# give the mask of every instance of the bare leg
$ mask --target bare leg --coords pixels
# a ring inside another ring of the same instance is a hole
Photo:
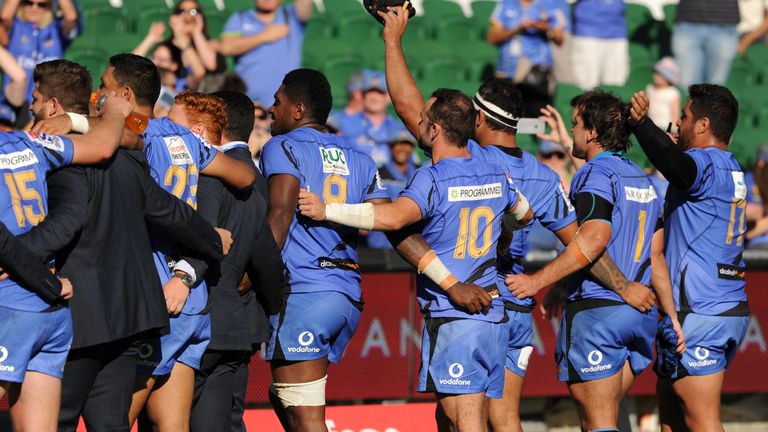
[[[57,429],[61,390],[61,380],[52,376],[28,370],[25,375],[24,382],[20,384],[12,383],[8,388],[10,403],[10,412],[14,431],[30,431],[53,432]]]
[[[194,388],[194,369],[180,362],[176,362],[170,375],[162,384],[158,383],[152,391],[147,402],[148,416],[156,432],[188,432]]]
[[[278,398],[271,395],[270,399],[274,409],[284,428],[289,431],[296,432],[328,432],[325,423],[325,406],[290,406],[284,409]],[[327,375],[328,358],[321,359],[297,362],[272,362],[273,383],[302,383],[316,381]]]
[[[158,380],[162,381],[164,377],[158,378],[137,373],[135,381],[136,382],[129,414],[129,425],[133,425],[146,404],[152,390]]]
[[[590,381],[569,383],[568,387],[577,405],[581,423],[582,430],[590,430],[604,428],[616,428],[620,400],[622,393],[622,387],[623,369],[622,372],[606,378]]]
[[[514,373],[509,370],[505,370],[504,390],[502,399],[487,399],[490,431],[522,432],[520,417],[520,401],[524,380],[524,378]]]
[[[681,401],[675,393],[670,380],[658,378],[656,387],[657,391],[658,406],[659,412],[659,419],[662,432],[686,432],[689,430],[685,423],[685,418]]]
[[[724,374],[722,371],[716,374],[701,376],[688,376],[675,381],[672,385],[675,392],[682,402],[682,406],[686,425],[691,430],[697,432],[723,432],[723,428],[720,417],[720,398]]]
[[[438,431],[445,431],[472,432],[484,432],[486,429],[485,406],[485,397],[484,393],[475,393],[473,394],[452,395],[446,394],[437,394],[438,404],[438,413],[435,417],[441,417],[444,421],[442,427],[438,422]]]

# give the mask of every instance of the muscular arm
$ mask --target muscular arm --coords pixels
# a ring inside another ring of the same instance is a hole
[[[659,229],[654,234],[652,238],[651,251],[651,278],[652,286],[663,312],[676,320],[677,316],[668,267],[664,255],[664,229]]]
[[[277,247],[281,250],[284,245],[288,230],[292,222],[294,216],[299,194],[300,186],[299,180],[294,176],[287,174],[278,174],[270,177],[268,182],[269,188],[269,210],[267,218],[268,223],[272,231]]]
[[[401,13],[395,17],[389,14],[384,17],[386,23],[384,31],[385,51],[385,67],[388,91],[396,111],[398,115],[412,135],[418,140],[420,136],[419,127],[420,117],[425,103],[422,95],[416,84],[414,79],[408,68],[402,48],[401,39],[408,22],[407,13]]]
[[[101,121],[90,129],[86,134],[80,135],[68,135],[74,145],[73,164],[93,164],[102,162],[110,158],[119,145],[123,134],[125,115],[109,113],[105,113]]]
[[[53,302],[60,297],[62,286],[57,277],[48,271],[47,267],[40,262],[35,255],[13,236],[4,224],[0,223],[0,266],[10,274],[11,278],[18,282],[24,287],[49,302]]]
[[[0,66],[4,72],[11,80],[4,89],[3,93],[10,105],[15,107],[19,107],[24,103],[26,96],[26,90],[27,82],[26,73],[13,56],[5,47],[0,47]]]
[[[31,230],[18,238],[39,257],[45,261],[53,258],[56,253],[66,247],[80,231],[87,221],[89,192],[86,174],[82,167],[68,167],[51,173],[47,179],[48,193],[48,213],[43,221]]]
[[[251,187],[256,178],[255,168],[252,163],[241,161],[233,158],[221,152],[216,152],[214,159],[205,168],[200,171],[204,174],[215,177],[234,188],[242,190]]]

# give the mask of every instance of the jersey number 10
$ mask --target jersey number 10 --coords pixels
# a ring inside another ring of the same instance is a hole
[[[467,207],[461,208],[458,234],[456,244],[454,251],[454,258],[459,259],[466,258],[467,251],[472,258],[479,258],[488,253],[493,242],[492,235],[492,225],[494,218],[494,212],[490,207],[484,206],[473,209]],[[481,219],[484,219],[485,227],[482,233],[482,246],[478,245],[478,241],[480,237],[478,233]]]

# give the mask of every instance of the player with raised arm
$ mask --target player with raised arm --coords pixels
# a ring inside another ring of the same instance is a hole
[[[438,400],[437,420],[439,430],[483,431],[485,426],[485,396],[497,398],[502,396],[508,332],[504,307],[500,300],[493,301],[490,307],[477,301],[468,308],[458,307],[449,296],[458,280],[470,281],[485,288],[486,302],[494,295],[498,297],[495,268],[496,252],[501,232],[502,219],[525,224],[533,217],[527,203],[502,168],[471,156],[466,147],[474,125],[475,111],[470,100],[457,90],[437,89],[424,105],[419,124],[420,145],[431,150],[433,165],[418,170],[398,199],[388,204],[348,204],[329,202],[308,191],[301,191],[299,206],[302,214],[320,222],[325,220],[361,229],[392,231],[421,222],[422,235],[431,248],[418,262],[419,303],[426,318],[422,341],[422,363],[418,390],[424,392],[434,392]],[[487,312],[480,314],[474,312],[482,309]]]
[[[286,264],[291,290],[280,314],[270,317],[273,328],[266,359],[271,363],[273,383],[270,387],[270,399],[276,413],[287,430],[325,430],[325,392],[328,362],[338,363],[357,326],[362,309],[362,295],[356,248],[357,230],[341,226],[315,222],[297,212],[299,190],[303,188],[322,193],[326,201],[340,203],[389,202],[388,193],[381,185],[374,162],[369,157],[350,148],[339,137],[325,132],[325,124],[332,105],[330,85],[322,73],[309,69],[296,69],[285,76],[269,111],[274,120],[272,130],[274,137],[265,144],[260,162],[269,184],[270,205],[268,221]]]
[[[628,106],[612,95],[601,91],[590,91],[573,100],[573,119],[574,155],[587,161],[573,179],[570,192],[577,214],[579,230],[563,253],[541,270],[531,275],[511,275],[506,278],[511,293],[519,298],[531,296],[543,288],[571,275],[568,298],[558,337],[556,356],[559,380],[568,382],[569,389],[577,404],[583,430],[617,431],[618,405],[631,386],[635,377],[652,362],[657,321],[652,295],[640,311],[630,306],[622,296],[593,277],[585,270],[607,251],[613,258],[620,272],[632,276],[633,281],[648,285],[652,280],[665,313],[669,315],[678,336],[680,332],[672,302],[669,276],[662,255],[658,252],[662,234],[658,229],[661,215],[661,203],[650,180],[639,167],[623,156],[629,145]]]
[[[562,187],[559,177],[530,154],[516,146],[517,121],[522,115],[524,102],[520,93],[509,79],[491,79],[481,85],[473,100],[477,113],[473,140],[468,142],[470,153],[505,168],[517,186],[529,201],[535,217],[546,227],[555,233],[564,244],[568,244],[576,233],[575,213]],[[519,403],[526,367],[532,344],[532,319],[530,313],[534,303],[531,298],[517,299],[505,287],[504,278],[507,273],[523,274],[521,262],[526,252],[526,239],[530,224],[516,234],[507,253],[500,256],[498,264],[498,282],[510,321],[510,340],[507,356],[504,398],[490,400],[489,421],[494,430],[520,430]],[[397,112],[414,135],[418,137],[419,115],[424,103],[407,67],[400,42],[406,26],[406,18],[399,14],[386,20],[384,36],[387,49],[387,79],[391,84],[390,93]],[[622,295],[626,302],[637,308],[642,308],[650,294],[644,286],[627,281],[623,274],[615,270],[615,265],[608,254],[604,254],[591,269],[593,276]],[[397,251],[414,265],[424,255],[416,250],[418,244],[411,235],[410,241],[397,243]]]
[[[679,129],[677,144],[647,117],[649,100],[642,91],[632,97],[632,117],[638,124],[634,132],[651,163],[671,182],[666,196],[665,219],[666,256],[672,276],[675,307],[679,314],[687,347],[666,375],[656,382],[662,431],[678,430],[721,431],[720,397],[725,370],[733,358],[747,331],[749,315],[745,286],[745,266],[743,259],[747,186],[741,168],[728,147],[738,116],[738,102],[727,88],[707,83],[689,87],[689,96],[677,125]]]
[[[47,300],[11,279],[0,281],[0,297],[4,298],[0,311],[0,399],[7,391],[9,395],[12,426],[16,430],[52,431],[56,429],[60,398],[62,371],[72,338],[71,316],[65,302]],[[112,97],[104,105],[104,121],[85,135],[53,136],[32,133],[16,132],[0,134],[0,169],[3,175],[5,187],[1,188],[3,206],[0,219],[15,236],[28,231],[45,217],[47,206],[46,174],[60,167],[72,164],[95,164],[107,160],[118,147],[125,117],[130,113],[130,104]],[[62,300],[73,293],[61,291]]]

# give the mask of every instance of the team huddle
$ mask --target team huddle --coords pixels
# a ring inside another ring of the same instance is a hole
[[[569,385],[584,431],[616,431],[619,405],[639,373],[654,363],[662,430],[720,430],[719,398],[724,372],[746,332],[748,317],[743,260],[746,186],[743,173],[726,146],[736,125],[738,104],[728,89],[713,85],[691,85],[676,137],[669,136],[647,119],[648,100],[641,91],[628,104],[603,91],[589,91],[572,100],[572,139],[556,110],[544,110],[555,141],[572,141],[573,156],[584,160],[567,195],[557,174],[516,145],[516,131],[525,101],[509,79],[486,80],[471,99],[457,90],[437,89],[424,101],[408,69],[401,45],[409,13],[394,7],[383,13],[388,89],[398,115],[433,163],[417,170],[400,195],[391,201],[372,159],[325,129],[333,101],[327,79],[318,71],[300,68],[285,75],[271,108],[273,138],[264,146],[257,170],[244,143],[253,127],[253,106],[246,96],[235,92],[178,94],[167,119],[150,116],[161,87],[157,69],[148,59],[127,54],[113,56],[99,88],[103,103],[89,107],[91,83],[87,69],[62,59],[36,67],[32,132],[0,133],[0,168],[4,176],[0,265],[8,273],[0,283],[0,395],[9,394],[13,427],[18,430],[74,430],[82,415],[89,430],[128,430],[139,419],[140,429],[216,431],[241,430],[244,381],[258,331],[247,324],[258,302],[271,331],[266,354],[274,376],[268,396],[285,430],[325,430],[325,392],[329,363],[339,363],[364,310],[356,245],[359,230],[384,231],[395,250],[417,270],[418,299],[424,318],[418,391],[436,394],[438,430],[520,430],[519,405],[526,368],[531,352],[533,297],[548,286],[567,291],[555,353],[559,379]],[[521,263],[534,218],[566,245],[559,256],[535,274],[526,274]],[[665,198],[659,195],[649,177],[625,156],[633,133],[649,159],[671,184]],[[143,130],[125,127],[127,117],[149,116]],[[55,257],[56,276],[44,265]]]

